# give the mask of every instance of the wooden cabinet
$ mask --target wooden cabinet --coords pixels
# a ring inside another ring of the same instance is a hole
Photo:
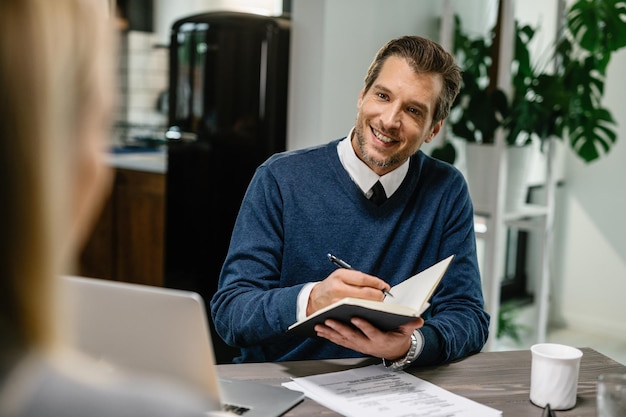
[[[165,174],[117,168],[112,192],[95,227],[80,257],[77,274],[84,276],[159,286],[163,286],[164,263]]]

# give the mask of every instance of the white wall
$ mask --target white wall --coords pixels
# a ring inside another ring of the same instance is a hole
[[[623,336],[626,341],[626,302],[622,299],[626,291],[626,222],[621,219],[626,210],[626,192],[622,191],[624,178],[626,174],[626,143],[626,112],[623,107],[624,75],[626,71],[626,49],[613,56],[609,69],[605,89],[605,104],[611,111],[618,124],[618,142],[609,155],[587,165],[563,143],[565,185],[558,190],[555,225],[554,260],[551,267],[554,279],[551,289],[552,295],[552,323],[558,325],[565,325],[571,328]],[[556,18],[556,0],[518,0],[516,14],[523,21],[540,28],[544,33],[538,33],[539,40],[546,45],[555,29],[554,22]]]
[[[558,190],[553,262],[552,311],[554,321],[564,323],[573,328],[592,329],[626,336],[626,301],[622,300],[626,292],[626,223],[622,218],[626,210],[626,194],[623,183],[626,173],[626,112],[623,105],[624,78],[622,74],[626,73],[626,51],[622,51],[612,60],[606,90],[606,102],[620,126],[618,143],[610,155],[590,165],[585,165],[570,152],[566,150],[566,183]],[[292,0],[293,29],[288,139],[290,149],[323,143],[345,135],[353,124],[356,113],[356,100],[368,65],[378,47],[392,37],[407,34],[418,34],[438,39],[438,22],[443,0]],[[520,20],[542,28],[547,33],[538,35],[541,42],[546,43],[555,31],[557,0],[517,0],[516,15]],[[453,6],[460,11],[467,29],[479,31],[490,28],[495,17],[494,0],[453,0]]]
[[[626,340],[626,257],[626,193],[624,179],[626,175],[626,112],[623,101],[623,93],[626,89],[623,76],[626,72],[626,50],[622,50],[612,58],[609,68],[605,90],[605,104],[611,111],[618,124],[618,141],[609,155],[600,160],[587,165],[569,152],[566,159],[567,178],[562,205],[562,214],[557,225],[560,231],[558,245],[561,262],[557,267],[559,287],[555,290],[555,300],[559,305],[563,319],[570,327],[590,329],[621,335]]]

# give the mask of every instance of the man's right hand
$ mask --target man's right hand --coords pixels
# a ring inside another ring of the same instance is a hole
[[[307,316],[321,309],[346,297],[360,298],[380,301],[384,298],[383,289],[390,290],[389,284],[377,277],[359,271],[348,269],[337,269],[331,273],[328,277],[314,286],[309,296],[306,314]]]

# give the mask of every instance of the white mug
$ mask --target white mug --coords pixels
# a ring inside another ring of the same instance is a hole
[[[580,361],[583,354],[579,349],[565,345],[550,343],[542,343],[531,346],[532,359],[531,364],[530,401],[541,408],[549,404],[552,410],[565,410],[574,408],[576,401]]]

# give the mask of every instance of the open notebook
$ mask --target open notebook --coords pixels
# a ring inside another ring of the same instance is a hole
[[[77,349],[110,365],[177,379],[201,389],[216,401],[216,407],[231,411],[234,415],[276,417],[281,415],[304,399],[304,394],[280,387],[249,381],[219,378],[217,374],[204,303],[200,295],[194,292],[81,277],[63,277],[69,310],[69,329],[73,335],[73,343]]]

